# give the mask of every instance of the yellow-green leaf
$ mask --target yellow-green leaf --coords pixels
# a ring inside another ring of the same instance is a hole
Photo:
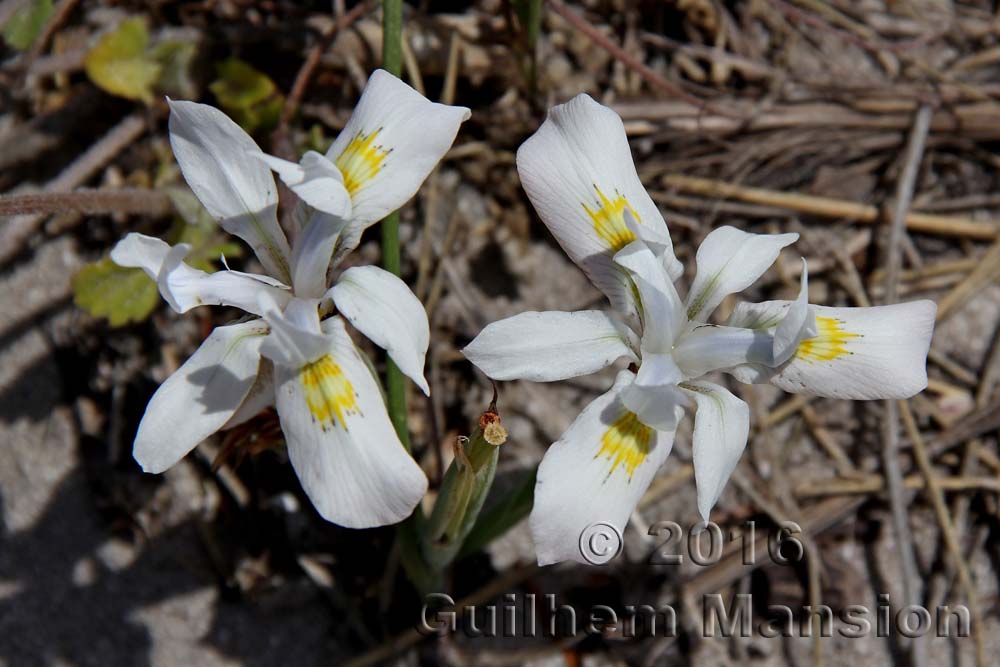
[[[240,125],[249,132],[259,129],[271,129],[276,125],[284,103],[284,99],[271,79],[245,62],[235,58],[230,58],[216,65],[218,78],[208,86],[218,100],[223,109]]]
[[[3,38],[6,43],[17,50],[23,51],[29,48],[36,38],[52,13],[53,9],[52,0],[30,0],[26,4],[18,9],[11,17],[3,27]]]
[[[141,269],[121,267],[114,263],[108,256],[103,259],[86,266],[77,273],[73,280],[74,301],[78,307],[97,317],[106,318],[114,328],[130,323],[145,320],[157,306],[159,298],[157,286]]]
[[[94,83],[105,91],[121,97],[148,102],[152,99],[153,87],[160,77],[161,67],[147,52],[149,37],[144,21],[140,18],[134,18],[122,22],[115,30],[103,36],[97,44],[88,52],[84,63],[87,74]]]

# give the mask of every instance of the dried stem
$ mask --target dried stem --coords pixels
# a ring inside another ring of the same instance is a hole
[[[126,188],[118,190],[81,190],[63,193],[0,194],[0,216],[4,216],[74,212],[90,214],[101,214],[124,213],[157,216],[167,215],[173,210],[169,197],[161,191],[137,188]]]
[[[920,577],[913,546],[913,540],[908,521],[908,499],[904,489],[899,459],[898,418],[895,401],[888,399],[885,403],[886,413],[883,424],[883,469],[888,489],[894,530],[900,557],[900,565],[904,595],[907,605],[917,605],[920,601]],[[892,219],[886,265],[886,302],[891,304],[896,301],[904,224],[913,196],[918,168],[922,157],[930,124],[931,108],[925,105],[917,112],[907,146],[903,169],[898,182]],[[918,667],[926,664],[926,643],[918,637],[910,646],[912,663]]]
[[[737,200],[748,203],[782,208],[819,217],[843,219],[858,223],[875,224],[883,222],[885,218],[884,212],[875,206],[830,198],[793,193],[780,192],[759,188],[737,185],[722,181],[676,174],[670,174],[663,177],[663,184],[668,187],[706,197]],[[974,239],[991,240],[997,238],[1000,227],[997,223],[979,222],[968,219],[914,212],[910,212],[904,217],[906,228],[910,230],[947,236],[956,236]]]

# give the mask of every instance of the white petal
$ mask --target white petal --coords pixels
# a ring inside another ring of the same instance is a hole
[[[772,360],[773,337],[768,331],[706,324],[698,326],[680,338],[674,349],[674,359],[687,377],[695,378],[714,370],[725,369],[739,364],[754,363],[770,364]]]
[[[246,323],[217,327],[192,356],[160,386],[150,401],[138,429],[134,445],[134,457],[146,472],[159,473],[172,466],[204,439],[221,428],[240,406],[253,385],[258,368],[260,345],[268,329],[259,319]]]
[[[798,297],[790,306],[784,318],[775,330],[773,345],[773,365],[780,365],[790,358],[804,339],[814,337],[817,333],[814,314],[808,303],[808,273],[806,261],[803,257],[803,269],[801,277],[801,285]]]
[[[609,298],[616,309],[630,316],[633,311],[630,297],[631,287],[611,257],[636,238],[626,223],[624,212],[628,210],[648,233],[643,237],[656,240],[665,249],[663,261],[673,275],[678,275],[680,267],[673,255],[665,222],[638,178],[622,122],[616,113],[585,95],[578,95],[569,102],[551,109],[545,122],[518,150],[516,162],[522,184],[539,216],[568,255]]]
[[[266,293],[279,303],[286,303],[291,295],[286,287],[274,285],[267,277],[227,270],[215,272],[210,274],[193,268],[178,259],[188,252],[182,245],[174,247],[168,255],[158,279],[160,293],[175,311],[182,313],[200,305],[216,305],[233,306],[254,314],[262,314],[258,307],[259,300],[262,294]]]
[[[431,392],[422,372],[430,336],[427,315],[421,303],[401,279],[389,272],[374,266],[351,267],[343,272],[329,293],[340,313],[359,331],[385,350],[403,373],[415,382],[427,396]]]
[[[307,494],[321,515],[329,521],[352,528],[364,528],[395,523],[407,517],[426,492],[427,480],[421,469],[402,446],[388,417],[378,386],[350,339],[340,318],[332,318],[336,322],[332,334],[324,337],[329,345],[327,353],[315,361],[297,368],[276,364],[276,404],[292,464]]]
[[[702,518],[706,521],[745,449],[749,432],[749,409],[747,404],[724,388],[709,382],[695,381],[681,385],[688,395],[695,399],[697,406],[693,436],[693,461],[697,491],[698,508]]]
[[[634,382],[622,392],[622,400],[625,406],[637,416],[642,423],[661,431],[675,431],[679,417],[678,407],[683,407],[688,401],[676,385],[684,377],[670,355],[645,355]]]
[[[662,264],[642,240],[635,240],[614,255],[614,262],[629,272],[641,299],[640,313],[643,324],[642,347],[643,353],[668,353],[685,322],[685,313],[673,284]]]
[[[420,186],[451,146],[461,123],[470,117],[469,108],[431,103],[415,90],[384,70],[376,70],[372,75],[348,123],[327,152],[327,157],[340,169],[353,206],[350,223],[345,233],[344,243],[353,249],[364,229],[399,208],[416,193]]]
[[[264,294],[258,307],[270,327],[270,332],[261,347],[260,354],[276,363],[296,368],[312,362],[326,354],[329,348],[329,338],[321,330],[315,300],[291,299],[283,312],[275,301]]]
[[[318,212],[312,215],[296,239],[292,255],[293,281],[296,295],[306,298],[321,298],[329,288],[327,278],[333,252],[340,239],[346,224],[346,220]]]
[[[490,324],[461,352],[475,365],[488,376],[497,380],[523,379],[542,382],[558,380],[594,373],[624,356],[633,361],[638,360],[631,348],[637,347],[634,335],[617,318],[602,311],[550,312],[525,312]]]
[[[744,290],[757,280],[776,260],[782,248],[796,241],[799,234],[750,234],[730,226],[724,226],[714,230],[705,238],[696,255],[697,273],[686,302],[687,314],[690,320],[705,321],[727,295]]]
[[[621,402],[620,393],[632,383],[632,374],[624,370],[618,377],[613,388],[589,404],[558,441],[549,448],[539,466],[530,523],[539,564],[544,565],[566,560],[588,563],[580,548],[580,534],[594,523],[605,522],[622,531],[658,469],[667,457],[673,444],[674,432],[656,430],[642,424]]]
[[[937,305],[927,300],[907,303],[867,308],[833,308],[811,305],[816,317],[817,336],[801,341],[794,355],[770,380],[776,386],[793,393],[851,399],[908,398],[927,387],[926,359],[932,335]]]
[[[190,251],[190,244],[181,244],[171,247],[160,239],[132,233],[120,241],[111,252],[111,259],[121,266],[141,268],[157,282],[161,295],[176,312],[182,313],[201,305],[220,305],[233,306],[254,314],[262,314],[257,305],[262,293],[269,293],[276,302],[283,305],[290,297],[287,287],[271,277],[235,271],[225,270],[210,274],[192,267],[182,261]]]
[[[231,429],[252,419],[268,408],[274,406],[275,402],[273,363],[268,359],[261,356],[255,381],[238,409],[219,430]]]
[[[343,219],[350,216],[352,207],[350,195],[344,185],[344,179],[339,169],[325,156],[314,151],[307,151],[298,164],[262,153],[251,153],[251,157],[255,157],[263,161],[276,172],[285,184],[308,205],[317,210]]]
[[[225,114],[211,106],[190,102],[168,100],[170,107],[169,130],[172,149],[186,181],[209,213],[218,220],[224,229],[248,242],[270,275],[290,284],[289,246],[276,218],[277,193],[271,171],[264,162],[249,157],[248,153],[262,153],[255,142]]]
[[[137,233],[129,233],[115,245],[110,254],[111,259],[119,266],[141,268],[152,280],[156,281],[171,246],[161,239]]]

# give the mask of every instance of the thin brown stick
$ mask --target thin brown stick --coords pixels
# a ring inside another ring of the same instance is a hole
[[[870,205],[830,198],[794,193],[779,192],[765,189],[738,185],[716,180],[669,173],[662,178],[663,185],[677,190],[712,198],[733,199],[748,203],[782,208],[819,217],[842,219],[865,224],[875,224],[884,222],[885,215],[878,207]],[[966,237],[971,239],[994,240],[1000,232],[1000,224],[993,222],[979,222],[968,219],[914,212],[910,212],[905,216],[906,228],[913,231],[950,236]]]
[[[972,620],[972,631],[976,645],[977,665],[986,665],[982,618],[976,589],[972,580],[968,564],[963,555],[950,514],[944,500],[943,491],[939,480],[933,470],[924,440],[917,426],[908,403],[904,401],[899,401],[899,406],[905,428],[913,446],[914,457],[925,480],[927,495],[932,504],[937,519],[948,551],[955,565],[961,586],[967,599]]]
[[[883,422],[882,465],[887,487],[894,531],[899,555],[904,595],[907,605],[917,605],[920,601],[920,577],[915,555],[913,539],[908,520],[908,508],[909,500],[904,489],[899,457],[897,404],[889,399],[885,404],[886,413]],[[899,271],[901,263],[901,247],[906,217],[914,194],[917,173],[923,154],[932,114],[931,108],[925,104],[917,112],[907,144],[903,168],[898,181],[891,223],[886,264],[886,290],[885,303],[896,303]],[[918,667],[926,664],[926,643],[918,637],[910,646],[912,662]]]
[[[879,475],[869,475],[862,479],[838,478],[827,480],[811,480],[800,483],[795,490],[796,497],[800,498],[879,493],[886,491],[885,479]],[[939,487],[942,491],[957,492],[970,492],[985,491],[993,493],[1000,493],[1000,479],[995,477],[973,476],[955,476],[937,479]],[[927,488],[926,480],[918,475],[909,475],[904,480],[904,488],[911,490],[922,490]]]
[[[137,188],[125,188],[118,190],[81,190],[65,193],[0,194],[0,216],[39,214],[49,214],[71,212],[95,214],[130,213],[156,216],[167,215],[173,210],[168,194],[157,190]]]

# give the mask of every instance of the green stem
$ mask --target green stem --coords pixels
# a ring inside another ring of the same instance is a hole
[[[383,36],[382,65],[385,70],[396,76],[400,76],[402,55],[401,43],[402,35],[402,0],[383,0]],[[385,380],[389,414],[397,433],[405,447],[409,450],[410,444],[407,421],[406,387],[404,377],[399,369],[391,359],[387,359]],[[388,271],[398,276],[400,272],[399,213],[393,212],[384,219],[381,224],[383,266]]]

